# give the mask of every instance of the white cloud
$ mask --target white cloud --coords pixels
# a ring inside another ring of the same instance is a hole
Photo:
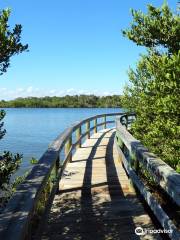
[[[24,89],[22,88],[18,88],[17,91],[19,93],[24,92]]]
[[[26,91],[28,92],[26,93],[32,93],[34,89],[33,88],[31,85],[30,87],[28,87]]]
[[[67,93],[75,92],[74,91],[74,89],[72,88],[68,89],[67,88]]]
[[[54,96],[58,96],[73,95],[88,94],[92,94],[102,96],[110,95],[115,94],[120,94],[120,92],[112,92],[108,91],[104,92],[101,92],[97,90],[90,91],[81,89],[80,90],[76,90],[72,88],[66,90],[52,89],[46,90],[48,89],[43,89],[35,88],[31,86],[30,86],[26,88],[20,88],[22,87],[13,90],[3,87],[4,88],[0,88],[0,100],[7,100],[14,99],[20,97],[35,97]]]
[[[55,94],[56,92],[56,90],[54,89],[49,91],[51,95],[52,94]]]
[[[102,95],[105,96],[111,95],[111,93],[107,91],[105,93],[104,91]]]
[[[1,88],[2,92],[8,90],[5,88]]]

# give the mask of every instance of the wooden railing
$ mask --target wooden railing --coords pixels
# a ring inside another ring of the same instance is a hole
[[[164,210],[158,201],[151,192],[145,185],[142,176],[142,171],[146,171],[153,180],[156,185],[160,187],[165,194],[172,200],[171,205],[174,201],[174,206],[180,206],[180,175],[168,165],[152,153],[148,151],[148,149],[143,146],[140,141],[134,138],[127,130],[128,125],[132,120],[132,116],[125,115],[116,118],[116,140],[118,152],[120,157],[127,172],[133,183],[137,188],[143,196],[145,200],[161,224],[163,228],[167,230],[170,238],[174,240],[180,240],[180,233],[175,225],[168,215]]]
[[[85,137],[89,138],[93,130],[96,134],[98,127],[107,127],[107,125],[115,123],[115,119],[109,121],[108,118],[123,115],[123,113],[111,113],[107,114],[97,115],[76,123],[67,129],[57,137],[40,159],[26,178],[24,182],[20,185],[11,200],[10,200],[2,214],[0,214],[0,239],[5,240],[20,240],[29,239],[31,235],[35,220],[34,219],[41,211],[41,217],[48,210],[52,202],[54,196],[58,190],[60,179],[68,162],[72,160],[72,154],[75,149],[81,146],[82,141]],[[60,159],[61,154],[64,150],[64,159]],[[85,132],[82,130],[85,125]],[[98,120],[104,120],[99,123]],[[45,207],[41,205],[45,203]],[[75,137],[72,134],[76,133]],[[74,138],[75,138],[75,142],[73,142]]]

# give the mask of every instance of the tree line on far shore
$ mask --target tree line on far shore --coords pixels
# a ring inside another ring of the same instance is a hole
[[[44,97],[35,97],[19,98],[15,98],[17,99],[7,101],[3,100],[0,101],[0,108],[91,108],[95,107],[100,108],[107,108],[122,107],[122,99],[123,97],[119,95],[106,96],[84,95],[75,95],[71,96],[69,95],[65,95],[67,96],[59,97],[55,96],[51,97],[48,96]]]

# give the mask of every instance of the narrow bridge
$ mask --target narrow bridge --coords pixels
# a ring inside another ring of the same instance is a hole
[[[162,239],[168,239],[179,240],[180,238],[178,215],[180,203],[180,175],[161,160],[151,153],[137,140],[127,131],[134,119],[134,114],[115,113],[99,115],[84,120],[75,124],[66,130],[52,143],[22,184],[21,184],[3,212],[0,216],[0,239],[7,240],[41,239],[46,240],[50,239],[55,240],[68,240],[72,239],[77,240],[111,240]],[[152,177],[154,182],[163,192],[163,196],[174,209],[173,216],[161,203],[148,185],[144,172]],[[152,233],[152,230],[166,231],[166,234]]]

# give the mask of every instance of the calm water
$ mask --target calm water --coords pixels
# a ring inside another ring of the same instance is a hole
[[[21,108],[15,109],[6,109],[6,116],[4,120],[5,126],[7,132],[4,138],[0,142],[0,152],[7,150],[11,151],[14,153],[23,153],[23,159],[20,171],[21,173],[30,168],[30,159],[33,157],[38,159],[45,151],[50,143],[66,128],[76,121],[98,114],[114,112],[121,112],[122,110],[117,108],[115,109],[110,109],[106,108],[101,109],[97,108],[90,109],[82,108],[77,109],[71,108],[62,109],[51,108],[33,109]]]

